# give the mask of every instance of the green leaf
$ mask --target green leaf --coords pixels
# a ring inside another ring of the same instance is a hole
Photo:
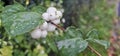
[[[3,13],[14,13],[18,12],[25,11],[25,8],[20,4],[12,4],[14,5],[10,5],[6,6],[2,12]]]
[[[38,13],[32,12],[19,12],[21,13],[17,13],[10,16],[6,16],[6,18],[2,18],[2,21],[6,30],[8,33],[9,34],[12,36],[14,36],[22,34],[30,31],[36,27],[39,25],[37,24],[42,24],[43,22],[43,21]]]
[[[33,56],[48,56],[46,52],[45,54],[45,48],[43,46],[39,45],[33,50],[32,55]]]
[[[42,7],[44,6],[39,5],[38,6],[34,6],[31,10],[31,11],[39,13],[41,16],[46,10],[46,8]]]
[[[22,5],[17,3],[18,4],[9,5],[4,8],[2,12],[3,13],[7,13],[5,14],[9,13],[13,13],[25,11],[25,9]]]
[[[52,39],[54,38],[48,37],[47,36],[47,41],[49,46],[53,51],[57,53],[58,52],[56,44],[54,40]]]
[[[19,12],[24,12],[26,10],[22,5],[17,3],[18,4],[16,4],[5,6],[2,12],[2,17],[3,19],[7,18],[7,17]]]
[[[10,46],[5,46],[2,48],[0,48],[0,56],[12,56],[12,47]]]
[[[67,28],[65,33],[66,37],[73,38],[81,38],[82,40],[82,32],[78,29],[77,29],[74,27],[69,27]]]
[[[17,43],[21,43],[22,41],[25,37],[24,35],[18,35],[18,37],[17,35],[15,39]]]
[[[104,40],[100,40],[94,39],[94,42],[99,44],[105,47],[106,50],[110,45],[110,42]]]
[[[75,56],[79,53],[83,51],[87,48],[88,44],[88,42],[79,38],[74,38],[72,39],[63,40],[58,42],[57,43],[58,49],[61,50],[61,54],[63,54],[60,56],[67,56],[65,55],[70,56]]]
[[[0,19],[0,29],[2,25],[1,21],[1,17]],[[1,30],[0,32],[1,34]]]
[[[89,40],[90,39],[98,38],[98,34],[97,30],[94,29],[90,31],[86,34],[86,36]]]
[[[14,49],[13,52],[14,54],[11,56],[25,56],[25,53],[23,51],[16,49]]]
[[[4,9],[3,4],[3,2],[0,2],[0,12]]]

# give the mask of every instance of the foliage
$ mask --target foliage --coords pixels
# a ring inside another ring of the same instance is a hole
[[[39,25],[40,25],[45,21],[43,20],[41,15],[46,11],[46,7],[45,9],[44,6],[39,5],[34,7],[28,8],[18,3],[13,3],[15,4],[9,5],[4,7],[2,3],[0,3],[0,8],[2,12],[0,14],[0,28],[3,28],[0,31],[4,31],[2,32],[0,32],[0,35],[2,35],[2,37],[0,37],[0,56],[80,56],[82,52],[83,53],[83,55],[86,50],[88,53],[88,55],[90,55],[89,52],[91,52],[91,50],[88,51],[88,47],[89,45],[96,46],[95,43],[98,45],[101,45],[105,47],[105,51],[109,46],[110,44],[109,42],[105,40],[100,40],[103,39],[104,39],[104,37],[108,36],[108,33],[104,32],[104,30],[108,31],[110,27],[109,22],[110,24],[109,20],[107,24],[105,21],[109,18],[111,18],[111,16],[106,17],[107,19],[102,19],[103,18],[107,15],[112,15],[112,9],[108,10],[107,12],[103,12],[104,10],[105,9],[101,9],[101,6],[97,7],[97,9],[94,8],[87,13],[88,14],[84,13],[82,14],[80,20],[81,24],[80,22],[81,27],[79,28],[72,27],[68,27],[67,29],[63,31],[64,30],[57,30],[54,32],[49,32],[48,36],[45,38],[36,39],[32,39],[30,35],[30,32]],[[92,19],[95,15],[101,18],[101,19],[99,19],[100,22],[97,21],[93,19],[92,21]],[[103,27],[107,25],[108,28]],[[90,24],[92,25],[88,26]],[[96,48],[99,49],[99,48],[100,47]],[[103,7],[105,7],[104,5]],[[85,54],[87,54],[86,52]],[[102,12],[104,13],[101,13]],[[93,23],[93,26],[92,24]],[[93,29],[94,28],[96,29]]]
[[[12,56],[12,47],[10,46],[5,46],[1,49],[0,50],[1,53],[0,56]]]
[[[2,13],[2,23],[3,23],[6,30],[10,35],[14,36],[28,32],[32,29],[33,29],[39,25],[37,24],[42,24],[43,22],[43,21],[38,13],[32,12],[25,12],[24,13],[25,9],[22,5],[18,4],[13,4],[15,5],[10,5],[5,7]]]

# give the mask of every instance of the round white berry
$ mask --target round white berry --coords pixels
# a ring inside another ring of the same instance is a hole
[[[60,23],[60,19],[56,19],[52,21],[53,23],[58,24]]]
[[[63,17],[62,22],[65,23],[65,19]]]
[[[60,11],[56,11],[56,16],[57,18],[61,18],[62,16],[62,12]]]
[[[48,23],[46,22],[44,22],[40,27],[41,30],[46,30],[48,26]]]
[[[32,31],[31,34],[32,38],[36,39],[40,38],[42,33],[40,29],[36,29]]]
[[[47,13],[43,13],[42,16],[44,20],[49,21],[49,14]]]
[[[52,20],[56,19],[56,14],[54,13],[49,13],[49,19]]]
[[[55,31],[56,28],[57,27],[52,24],[50,23],[49,22],[47,30],[50,31]]]
[[[58,10],[54,7],[50,7],[47,9],[47,13],[53,13]]]
[[[46,37],[47,35],[47,31],[45,30],[43,30],[41,36],[42,37]]]

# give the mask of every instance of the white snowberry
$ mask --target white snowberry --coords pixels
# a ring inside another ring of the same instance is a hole
[[[56,19],[52,21],[53,23],[58,24],[60,23],[60,19]]]
[[[57,26],[52,25],[54,24],[48,23],[48,27],[47,30],[50,31],[55,31],[56,27]]]
[[[44,20],[49,21],[49,14],[47,13],[43,13],[42,16]]]
[[[46,30],[48,27],[48,23],[46,22],[44,22],[40,27],[41,30]]]
[[[43,30],[41,36],[42,37],[46,37],[47,35],[47,30]]]
[[[62,12],[60,11],[56,11],[56,16],[57,18],[61,18],[62,16]]]
[[[31,34],[32,38],[36,39],[40,38],[42,33],[40,29],[36,29],[32,31]]]
[[[65,23],[65,19],[63,17],[62,22]]]
[[[47,9],[47,13],[53,13],[58,10],[54,7],[50,7]]]
[[[56,19],[56,14],[54,13],[49,13],[49,19],[52,20]]]

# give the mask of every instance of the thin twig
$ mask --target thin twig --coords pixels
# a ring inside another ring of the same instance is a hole
[[[58,28],[64,31],[65,29],[62,27],[50,21],[47,21],[54,25]]]
[[[101,56],[102,56],[102,55],[89,45],[88,44],[88,48],[96,54],[96,55]]]
[[[88,48],[96,54],[96,55],[101,56],[102,56],[102,55],[89,45],[88,44]],[[47,21],[54,25],[58,28],[64,31],[65,29],[62,27],[58,25],[57,25],[54,23],[50,21]]]

